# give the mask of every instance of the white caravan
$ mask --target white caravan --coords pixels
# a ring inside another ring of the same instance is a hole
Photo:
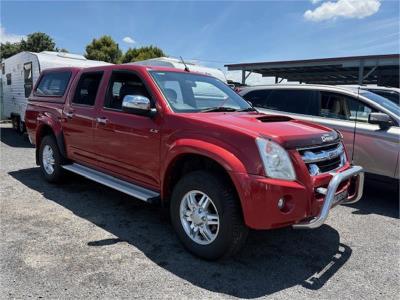
[[[44,51],[39,53],[29,52],[21,52],[2,61],[1,68],[1,83],[2,87],[1,94],[1,118],[12,118],[14,128],[23,132],[25,128],[24,123],[26,106],[28,98],[35,83],[38,78],[41,71],[51,68],[64,67],[89,67],[110,64],[105,62],[90,60],[81,55],[58,52]]]
[[[132,64],[137,64],[151,66],[170,67],[184,70],[185,66],[182,61],[182,60],[174,58],[168,57],[161,57],[157,58],[151,59],[135,62]],[[227,81],[225,74],[221,70],[214,68],[207,67],[200,65],[194,63],[190,61],[184,61],[190,71],[198,72],[212,76],[226,83]]]

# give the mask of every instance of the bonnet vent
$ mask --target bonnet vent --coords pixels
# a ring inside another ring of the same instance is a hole
[[[292,120],[292,118],[286,116],[282,116],[278,115],[276,116],[271,115],[267,116],[264,116],[257,118],[259,121],[264,122],[286,122]]]

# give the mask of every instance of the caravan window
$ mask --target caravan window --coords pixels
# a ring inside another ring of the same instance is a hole
[[[6,75],[6,79],[7,85],[11,85],[11,73],[10,73]]]
[[[44,74],[41,79],[35,91],[35,96],[54,96],[59,97],[63,96],[67,87],[71,74],[71,72],[67,72],[53,72]]]
[[[24,64],[24,84],[25,98],[28,98],[32,90],[33,85],[32,70],[32,62],[30,62]]]

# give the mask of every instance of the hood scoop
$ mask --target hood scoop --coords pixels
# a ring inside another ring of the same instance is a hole
[[[268,116],[264,116],[257,118],[260,121],[264,123],[273,122],[286,122],[294,119],[291,118],[286,116],[276,115],[266,115]]]

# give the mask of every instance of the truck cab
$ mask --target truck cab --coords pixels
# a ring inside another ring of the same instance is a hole
[[[322,126],[284,116],[261,114],[222,81],[204,74],[163,67],[132,65],[113,65],[81,69],[67,68],[48,70],[42,73],[29,100],[25,121],[31,142],[36,145],[36,159],[44,178],[50,182],[60,182],[67,171],[76,173],[147,202],[162,205],[170,210],[172,224],[183,245],[191,252],[205,259],[215,259],[232,255],[238,251],[244,243],[249,229],[270,229],[291,226],[295,228],[316,228],[325,222],[331,208],[341,203],[353,203],[361,199],[363,187],[362,167],[350,165],[340,133]]]

